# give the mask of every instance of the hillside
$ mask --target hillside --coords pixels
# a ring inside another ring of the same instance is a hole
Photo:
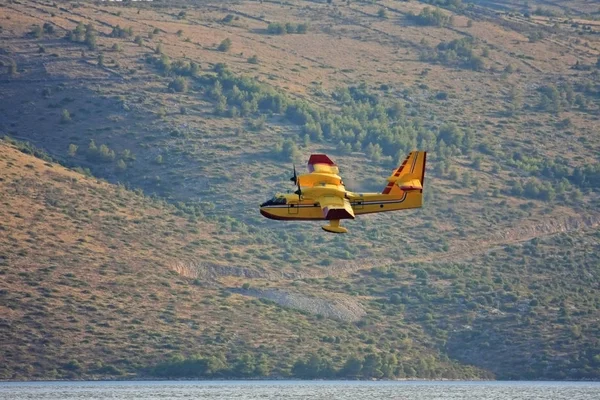
[[[332,1],[211,1],[116,4],[19,0],[0,6],[0,133],[8,137],[2,144],[0,261],[2,265],[2,327],[5,379],[146,374],[185,375],[186,356],[216,357],[223,367],[201,376],[265,376],[265,369],[242,368],[240,359],[265,357],[269,374],[307,377],[300,361],[315,353],[326,376],[399,377],[598,378],[600,374],[598,331],[598,248],[600,155],[600,50],[598,12],[583,1],[554,2],[480,1]],[[429,151],[424,208],[419,210],[363,217],[347,224],[350,235],[330,236],[313,223],[278,223],[261,218],[257,205],[277,191],[294,190],[288,181],[293,163],[304,164],[311,152],[327,152],[337,161],[349,190],[380,190],[391,170],[415,147]],[[354,356],[364,364],[357,372],[344,364]],[[57,365],[54,359],[71,360],[71,366]],[[249,329],[259,317],[261,330]],[[176,361],[151,369],[174,356]],[[32,158],[13,147],[46,159]]]
[[[200,356],[231,368],[226,372],[215,369],[214,373],[241,377],[255,375],[254,367],[264,375],[287,376],[293,364],[317,350],[319,355],[332,357],[338,367],[352,357],[373,353],[363,332],[350,322],[361,317],[362,307],[353,301],[322,292],[319,297],[308,297],[296,289],[286,290],[290,297],[295,293],[300,307],[307,307],[305,299],[320,303],[328,311],[339,311],[329,318],[253,299],[252,291],[225,279],[221,281],[203,275],[201,279],[179,276],[183,271],[174,260],[209,258],[208,249],[228,247],[234,233],[220,237],[214,224],[183,218],[174,207],[109,184],[97,181],[20,152],[13,146],[0,142],[1,223],[0,228],[2,306],[1,333],[3,363],[0,374],[3,379],[73,378],[110,376],[114,377],[164,373],[147,371],[157,365],[174,359]],[[436,351],[425,348],[426,337],[419,327],[406,325],[384,341],[388,347],[400,350],[393,367],[417,368],[420,353],[429,353],[434,366],[450,376],[477,376],[484,373],[440,359]],[[197,266],[208,271],[228,270],[229,264]],[[422,343],[398,344],[407,337],[418,339]],[[236,244],[235,250],[246,254],[250,249]],[[259,322],[261,330],[252,329]]]

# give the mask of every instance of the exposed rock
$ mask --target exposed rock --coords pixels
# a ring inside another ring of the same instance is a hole
[[[319,314],[325,317],[347,322],[351,322],[356,321],[363,317],[366,313],[363,307],[355,300],[348,296],[339,295],[332,299],[327,299],[307,296],[302,294],[279,290],[239,289],[230,289],[231,292],[253,297],[268,299],[282,306],[302,310],[317,315]]]

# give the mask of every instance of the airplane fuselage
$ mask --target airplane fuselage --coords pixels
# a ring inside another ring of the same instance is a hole
[[[406,191],[394,195],[378,193],[348,193],[346,197],[350,202],[355,215],[359,215],[371,213],[394,211],[421,207],[422,203],[422,191]],[[264,203],[260,208],[260,213],[265,217],[277,220],[325,220],[321,207],[315,199],[300,197],[296,194],[278,195],[281,204],[268,204],[269,202]]]

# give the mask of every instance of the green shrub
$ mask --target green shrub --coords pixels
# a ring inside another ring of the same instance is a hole
[[[43,25],[43,31],[48,34],[51,34],[55,32],[55,29],[53,24],[46,22]]]
[[[115,169],[116,167],[117,172],[123,173],[127,168],[127,164],[123,161],[125,160],[120,159],[119,160],[117,163]]]
[[[94,50],[98,47],[96,42],[97,38],[97,34],[93,25],[92,24],[88,24],[87,26],[86,24],[85,39],[84,41],[90,50]]]
[[[428,26],[436,26],[441,27],[445,26],[450,25],[452,21],[451,17],[443,12],[438,8],[433,9],[433,11],[430,7],[426,7],[417,15],[410,13],[408,14],[408,18],[414,21],[419,25]]]
[[[293,33],[301,34],[305,34],[308,30],[308,24],[304,23],[298,24],[288,22],[284,24],[279,22],[271,22],[267,27],[267,32],[270,34],[281,35],[286,34],[295,34]]]
[[[68,150],[68,154],[72,157],[74,157],[75,156],[78,149],[78,146],[74,144],[70,144]]]
[[[118,24],[115,28],[114,26],[113,29],[110,35],[108,36],[115,38],[127,38],[133,36],[133,29],[134,28],[130,27],[126,29],[122,29]]]
[[[218,50],[222,52],[228,52],[232,45],[232,43],[231,39],[227,38],[221,42],[217,48],[217,50]]]
[[[60,122],[64,124],[65,123],[67,123],[71,121],[71,116],[68,110],[67,109],[63,109],[61,112],[61,117]]]
[[[306,23],[300,23],[302,24],[298,24],[296,28],[296,33],[300,34],[304,34],[308,31],[309,25]]]
[[[267,32],[271,34],[285,34],[286,32],[285,25],[281,23],[274,22],[269,24],[267,28]]]
[[[8,70],[9,75],[16,75],[18,70],[17,67],[17,63],[13,60],[12,59],[9,61]]]
[[[183,93],[187,92],[188,88],[188,81],[183,77],[178,77],[169,83],[168,88],[173,91]]]
[[[43,32],[42,27],[41,27],[38,25],[34,25],[32,29],[31,34],[33,37],[38,38],[42,37]]]

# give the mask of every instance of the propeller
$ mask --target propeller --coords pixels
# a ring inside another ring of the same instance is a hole
[[[294,194],[298,194],[299,198],[299,202],[301,200],[301,196],[302,192],[300,186],[299,178],[298,178],[295,166],[295,163],[293,166],[293,172],[294,174],[292,178],[289,179],[296,184],[297,184],[298,188],[297,192],[296,190]]]
[[[295,185],[297,182],[297,175],[295,165],[294,163],[293,167],[293,171],[294,173],[292,178],[290,178],[290,181],[294,182]]]

